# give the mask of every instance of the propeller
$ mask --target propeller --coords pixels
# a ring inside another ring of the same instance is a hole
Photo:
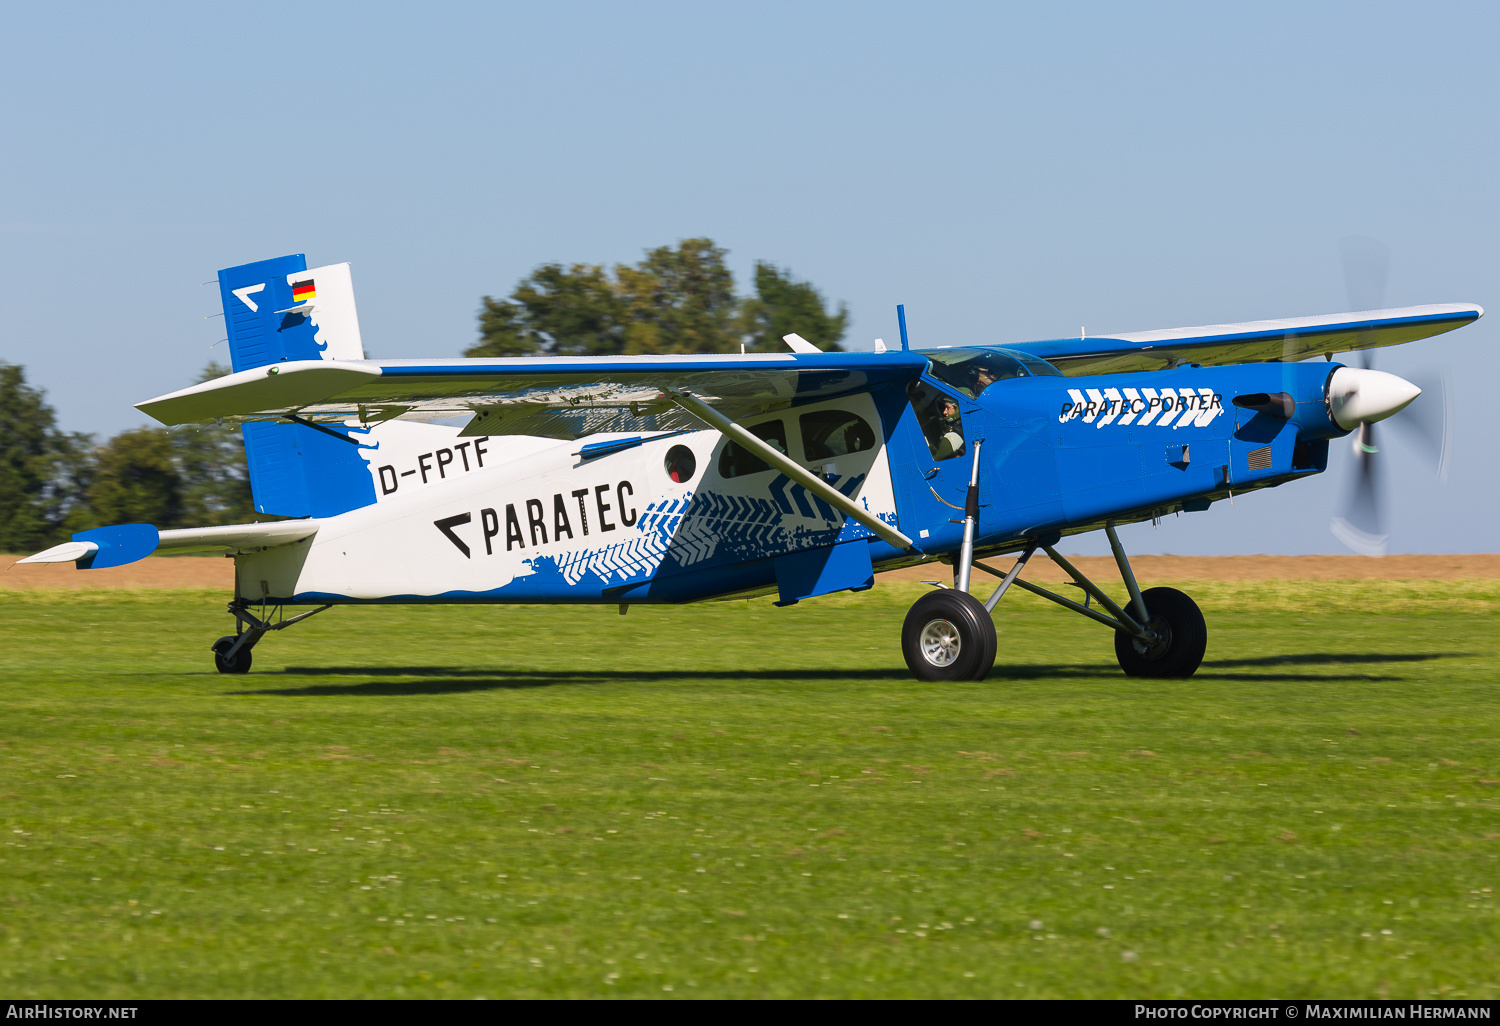
[[[1360,384],[1367,390],[1391,387],[1384,374],[1375,378],[1361,377],[1359,385],[1352,381],[1344,399],[1353,427],[1351,442],[1356,466],[1352,489],[1339,514],[1332,518],[1331,533],[1352,550],[1363,555],[1384,556],[1389,536],[1385,527],[1381,464],[1374,423],[1391,414],[1366,419],[1358,415]],[[1436,468],[1441,482],[1447,480],[1450,459],[1449,442],[1453,427],[1446,374],[1436,370],[1408,376],[1425,401],[1398,408],[1403,415],[1390,423],[1421,451],[1423,459]],[[1369,310],[1382,308],[1389,271],[1390,249],[1375,239],[1349,236],[1339,242],[1350,310]],[[1374,371],[1374,349],[1359,349],[1362,370]]]

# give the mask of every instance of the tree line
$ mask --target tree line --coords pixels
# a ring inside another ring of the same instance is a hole
[[[837,350],[849,323],[844,304],[832,312],[814,286],[765,261],[754,264],[752,296],[739,296],[723,250],[705,237],[653,249],[636,265],[541,264],[504,299],[483,296],[479,317],[479,339],[465,356],[624,355],[780,351],[783,336],[794,331],[824,350]],[[63,431],[43,392],[27,383],[23,367],[0,360],[0,552],[29,552],[67,539],[71,534],[101,525],[143,522],[165,529],[241,523],[256,519],[239,427],[227,425],[129,429],[103,441],[89,434]],[[229,369],[211,362],[197,379],[202,382],[229,373]]]
[[[0,362],[0,551],[27,552],[67,539],[72,533],[107,524],[145,522],[164,529],[246,522],[254,516],[244,452],[238,427],[213,425],[173,429],[147,427],[124,431],[102,442],[91,435],[58,429],[55,412],[41,391],[27,384],[23,367]],[[228,374],[228,369],[210,362],[199,381]]]
[[[789,272],[760,260],[753,270],[754,295],[739,298],[725,258],[728,252],[706,237],[651,249],[637,265],[543,264],[521,281],[506,300],[484,295],[479,316],[480,340],[464,354],[473,357],[562,355],[593,356],[648,354],[728,353],[784,350],[782,336],[795,332],[824,350],[838,350],[850,317],[843,303],[834,313],[827,310],[822,295],[809,283],[795,280]]]

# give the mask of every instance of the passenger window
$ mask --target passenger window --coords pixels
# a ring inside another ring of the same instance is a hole
[[[917,381],[908,386],[907,392],[920,427],[934,459],[940,461],[962,456],[966,450],[962,421],[956,398],[923,382]]]
[[[760,457],[731,441],[727,441],[721,453],[718,467],[720,477],[727,479],[765,471],[772,469]],[[788,451],[785,426],[781,419],[747,427],[750,432],[784,454]]]
[[[874,433],[866,421],[851,412],[840,410],[824,410],[801,415],[800,424],[806,461],[816,462],[875,448]]]

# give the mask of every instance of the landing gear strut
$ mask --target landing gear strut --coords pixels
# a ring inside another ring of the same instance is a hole
[[[1131,598],[1126,609],[1120,606],[1050,546],[1034,544],[1028,547],[985,605],[991,610],[1011,584],[1070,609],[1114,629],[1117,660],[1127,675],[1154,678],[1189,678],[1199,666],[1206,650],[1207,632],[1201,612],[1190,597],[1172,588],[1156,588],[1141,592],[1112,522],[1106,523],[1105,530],[1122,579]],[[1074,580],[1074,585],[1086,593],[1083,605],[1020,579],[1017,574],[1038,546]],[[1003,574],[977,561],[974,565],[999,578]],[[1097,601],[1104,611],[1090,608],[1090,600]]]
[[[1141,592],[1111,520],[1104,528],[1130,599],[1126,607],[1122,608],[1051,546],[1033,541],[1006,573],[973,558],[973,521],[977,519],[977,452],[965,523],[965,538],[955,575],[956,587],[924,596],[909,611],[902,631],[903,653],[914,675],[926,681],[981,680],[990,672],[997,646],[991,613],[1010,586],[1014,585],[1114,629],[1117,661],[1127,676],[1154,678],[1187,678],[1197,670],[1206,651],[1207,633],[1202,613],[1190,597],[1170,587]],[[1019,574],[1039,547],[1073,579],[1073,585],[1085,593],[1082,604],[1020,579]],[[972,566],[1001,580],[988,600],[981,603],[966,592]]]
[[[259,617],[250,611],[250,603],[241,597],[228,604],[228,610],[236,619],[236,634],[219,638],[211,647],[218,672],[229,674],[244,674],[250,670],[252,662],[252,649],[267,632],[286,628],[330,608],[331,604],[286,618],[283,605],[268,606],[262,602]]]
[[[931,681],[983,680],[992,669],[997,647],[996,632],[990,614],[991,605],[982,604],[968,593],[971,570],[975,563],[973,553],[979,508],[978,495],[979,458],[982,439],[973,441],[971,473],[962,522],[964,530],[960,556],[955,568],[955,585],[924,596],[913,605],[904,621],[902,633],[903,655],[910,670],[918,679]]]

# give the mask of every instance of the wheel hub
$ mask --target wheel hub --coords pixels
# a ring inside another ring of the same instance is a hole
[[[961,649],[961,642],[958,628],[947,619],[936,619],[929,622],[923,629],[919,641],[922,653],[925,659],[934,666],[943,667],[950,665],[957,659]]]
[[[1161,658],[1172,646],[1172,633],[1170,625],[1161,617],[1153,615],[1146,627],[1155,637],[1151,640],[1132,639],[1132,643],[1136,651],[1146,658],[1153,660]]]

